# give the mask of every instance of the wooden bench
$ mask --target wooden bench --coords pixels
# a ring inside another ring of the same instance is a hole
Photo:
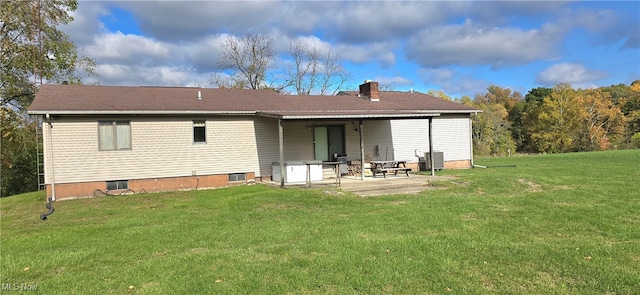
[[[394,175],[397,175],[398,171],[406,172],[405,173],[408,178],[410,176],[409,172],[413,169],[405,167],[397,167],[381,168],[377,168],[373,167],[371,168],[374,178],[377,173],[382,173],[384,178],[386,178],[386,173],[394,172]]]

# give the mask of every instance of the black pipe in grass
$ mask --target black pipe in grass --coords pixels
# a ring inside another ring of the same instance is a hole
[[[41,220],[47,220],[48,217],[47,216],[51,215],[54,211],[54,209],[52,205],[53,200],[52,198],[48,198],[48,201],[46,205],[46,208],[50,210],[49,211],[40,215]]]
[[[515,165],[500,165],[488,166],[476,165],[471,166],[474,168],[511,168],[518,167]]]

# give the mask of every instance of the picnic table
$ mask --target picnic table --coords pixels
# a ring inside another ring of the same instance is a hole
[[[397,176],[398,171],[404,172],[408,178],[411,168],[406,168],[406,161],[379,161],[370,161],[371,166],[370,167],[374,177],[375,177],[377,173],[381,173],[386,179],[386,174],[392,172]]]

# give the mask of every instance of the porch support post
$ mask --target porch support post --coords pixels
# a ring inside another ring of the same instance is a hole
[[[364,169],[365,169],[364,149],[363,132],[362,127],[363,129],[363,120],[359,120],[359,126],[358,130],[359,130],[360,144],[360,148],[361,168],[361,180],[363,180],[364,182],[365,176]]]
[[[280,182],[280,186],[283,187],[285,186],[285,172],[284,153],[284,149],[283,147],[284,143],[283,138],[283,134],[282,119],[278,119],[278,123],[279,145],[279,154],[280,174],[281,178]]]
[[[429,117],[428,122],[429,143],[429,149],[431,172],[431,176],[435,176],[434,157],[433,138],[433,130],[432,125],[433,117]]]

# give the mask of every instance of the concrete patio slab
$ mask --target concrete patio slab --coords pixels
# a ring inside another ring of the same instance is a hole
[[[385,178],[381,176],[375,177],[368,176],[363,180],[358,176],[345,176],[340,179],[340,183],[338,187],[335,177],[316,182],[312,182],[310,188],[326,188],[347,191],[364,197],[397,194],[416,194],[428,190],[437,189],[430,184],[435,181],[445,181],[455,179],[447,176],[431,176],[411,174],[411,176],[401,175],[389,175]],[[289,184],[284,187],[294,187],[305,188],[306,184]],[[270,182],[270,184],[279,186],[279,182]]]

